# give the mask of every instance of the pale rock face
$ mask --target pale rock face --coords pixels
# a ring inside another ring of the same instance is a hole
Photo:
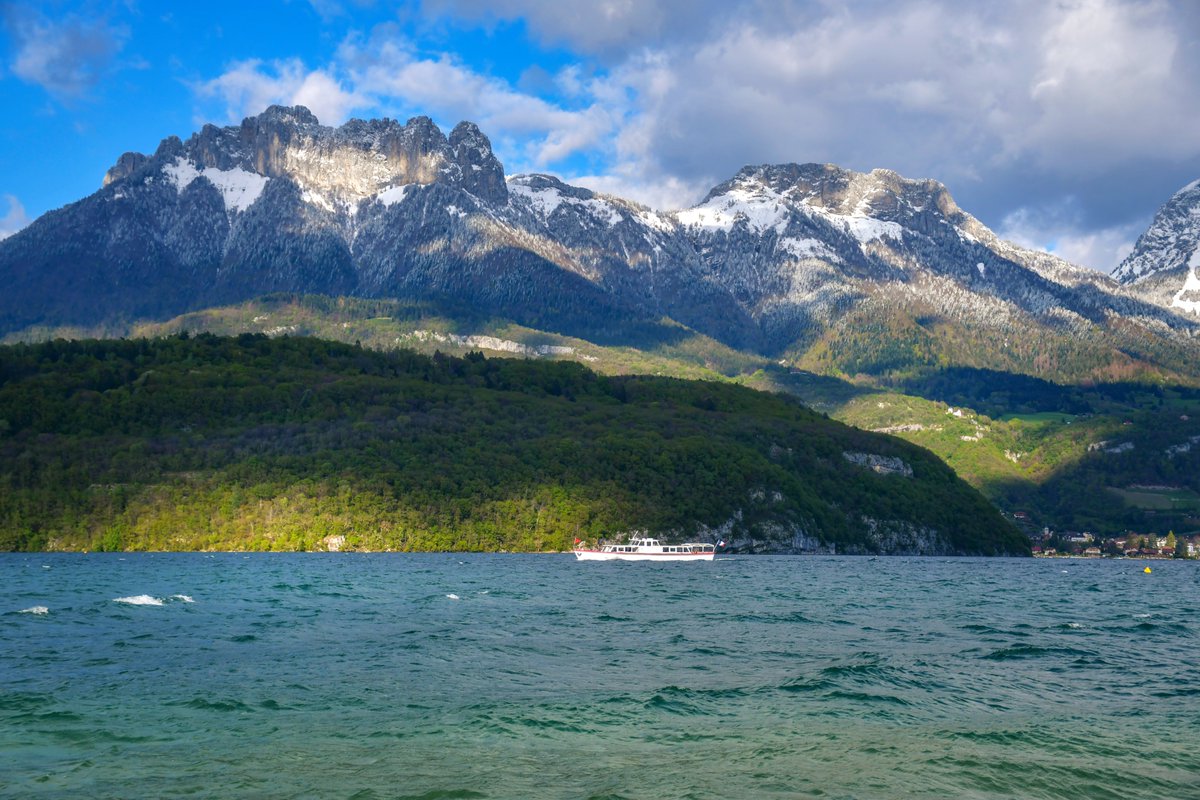
[[[898,457],[885,456],[877,454],[846,451],[842,453],[846,461],[873,471],[882,475],[895,475],[908,478],[913,477],[913,471],[911,466]]]
[[[144,154],[133,152],[125,152],[118,160],[106,173],[102,184],[106,186],[115,181],[129,176],[145,164],[147,158]]]
[[[327,142],[308,140],[292,144],[283,149],[281,161],[282,171],[294,179],[302,188],[327,196],[331,195],[356,204],[385,190],[410,183],[428,184],[436,180],[445,161],[441,153],[390,153],[380,150],[332,146]]]
[[[300,188],[304,201],[330,211],[356,212],[362,203],[409,184],[451,183],[481,190],[489,198],[505,193],[502,168],[492,153],[488,139],[472,123],[461,123],[449,141],[428,117],[417,117],[402,125],[394,120],[352,120],[337,129],[322,126],[307,109],[273,106],[259,116],[248,118],[238,127],[219,128],[209,124],[185,143],[173,138],[165,140],[157,152],[169,177],[180,187],[191,181],[189,170],[209,178],[229,197],[231,183],[254,184],[246,175],[256,175],[263,179],[288,178]],[[127,152],[106,175],[105,185],[135,173],[153,159]],[[243,211],[250,203],[240,199],[232,205]]]

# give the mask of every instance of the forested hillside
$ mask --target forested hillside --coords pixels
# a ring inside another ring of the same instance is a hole
[[[651,377],[603,377],[575,363],[376,351],[317,339],[201,335],[155,339],[55,342],[0,347],[0,546],[4,549],[241,549],[552,550],[568,548],[575,537],[592,540],[642,528],[672,539],[723,537],[749,552],[852,552],[1025,553],[1028,545],[985,500],[931,453],[897,439],[851,428],[814,413],[789,398],[726,384]]]

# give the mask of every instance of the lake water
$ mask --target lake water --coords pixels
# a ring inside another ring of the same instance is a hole
[[[0,554],[0,797],[481,798],[1200,798],[1200,563],[1126,561],[745,557],[686,564],[576,563],[570,555],[219,554]]]

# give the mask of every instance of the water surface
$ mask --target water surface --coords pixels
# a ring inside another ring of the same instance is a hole
[[[1200,762],[1194,750],[1200,723],[1200,564],[1130,561],[747,557],[688,564],[576,563],[571,556],[334,554],[0,554],[0,794],[6,797],[679,798],[1200,798]]]

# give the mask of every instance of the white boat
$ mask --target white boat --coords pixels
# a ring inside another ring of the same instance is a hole
[[[674,562],[679,561],[710,561],[714,558],[716,546],[708,543],[686,543],[675,545],[663,544],[660,540],[647,537],[634,537],[628,543],[618,544],[601,544],[598,549],[576,546],[573,551],[579,561],[609,561],[613,560]]]

